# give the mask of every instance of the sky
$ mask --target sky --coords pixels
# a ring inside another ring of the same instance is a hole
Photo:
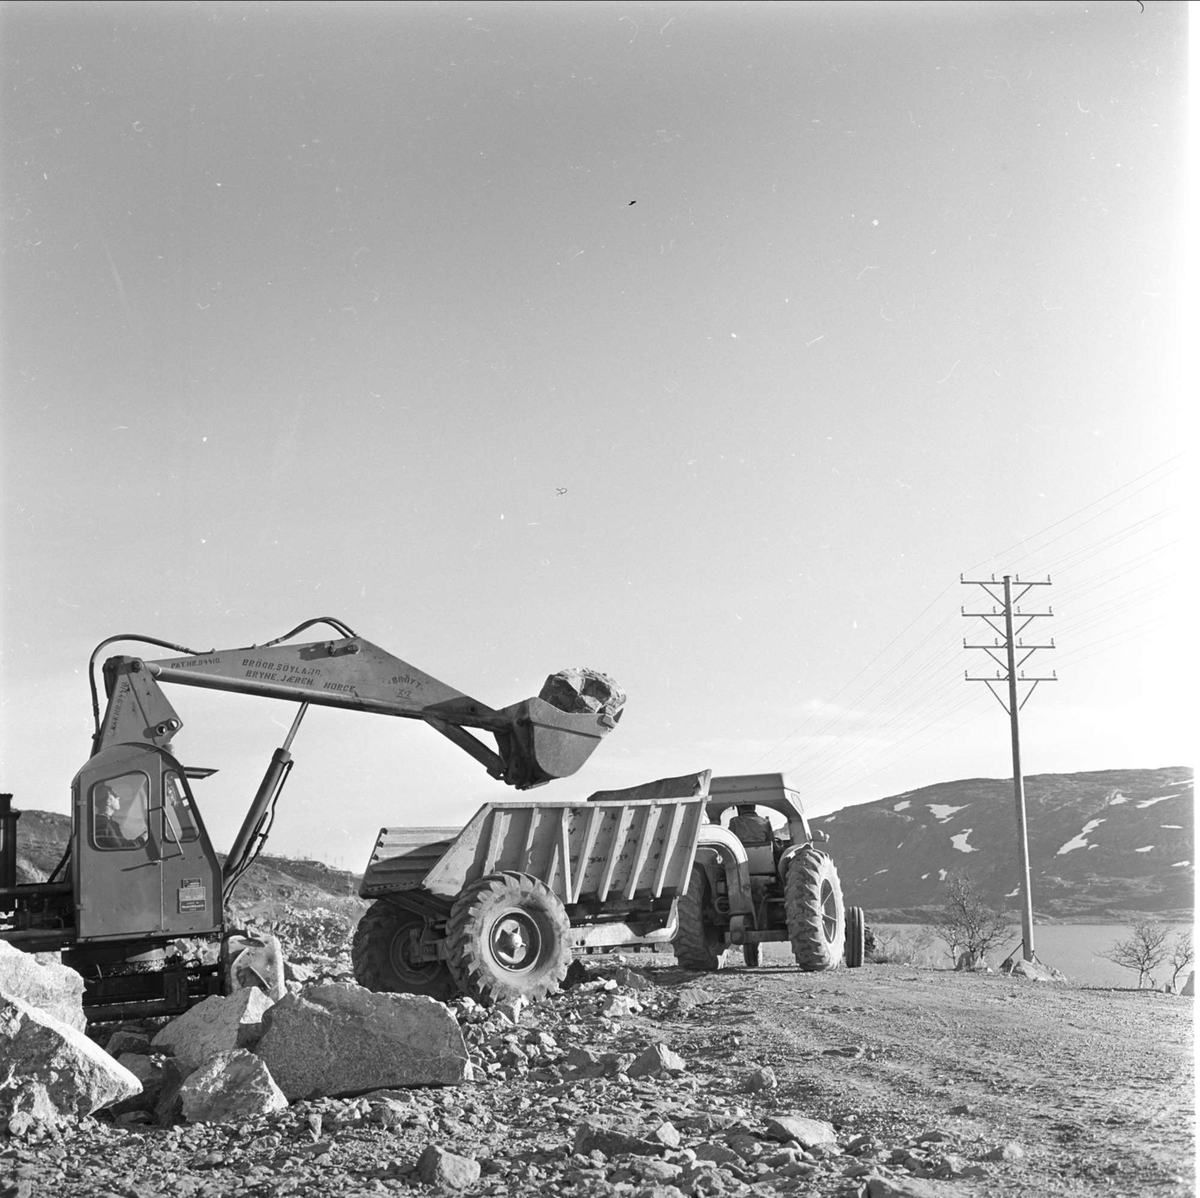
[[[92,736],[87,659],[105,637],[136,633],[200,649],[260,644],[315,616],[336,616],[368,640],[495,708],[535,695],[549,672],[582,665],[610,673],[629,694],[624,718],[580,773],[533,794],[561,800],[695,770],[786,773],[815,814],[956,778],[1012,776],[1008,716],[973,675],[995,671],[977,650],[981,589],[959,582],[1007,574],[1052,581],[1026,598],[1041,641],[1025,671],[1047,677],[1021,712],[1025,774],[1190,764],[1195,711],[1186,670],[1190,382],[1185,370],[1187,9],[1182,3],[341,3],[6,4],[1,12],[0,497],[0,763],[17,807],[64,811]],[[298,733],[270,849],[361,870],[381,825],[460,825],[482,802],[519,797],[418,722],[314,708]],[[216,847],[226,849],[295,708],[285,702],[186,689],[169,695],[185,724],[174,746],[186,763],[220,770],[195,790]],[[129,642],[104,650],[160,657],[163,651]]]

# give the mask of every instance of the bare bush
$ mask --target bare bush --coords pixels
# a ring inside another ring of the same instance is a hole
[[[1156,921],[1147,919],[1135,923],[1128,938],[1116,942],[1110,950],[1102,955],[1114,964],[1138,972],[1138,989],[1142,988],[1147,979],[1153,984],[1153,971],[1168,958],[1167,940],[1169,935],[1169,929]],[[1187,946],[1190,952],[1190,935]]]
[[[874,944],[868,959],[874,963],[933,967],[936,936],[932,929],[927,927],[906,928],[883,925],[873,927]]]
[[[1171,954],[1167,963],[1172,967],[1171,989],[1178,989],[1178,976],[1194,962],[1194,951],[1191,931],[1177,933],[1171,949]]]
[[[944,882],[944,900],[939,919],[934,923],[934,928],[948,946],[951,959],[957,961],[961,953],[967,952],[979,963],[984,960],[988,951],[1009,936],[1012,930],[1012,923],[1006,914],[989,906],[966,873],[959,872],[950,875]]]

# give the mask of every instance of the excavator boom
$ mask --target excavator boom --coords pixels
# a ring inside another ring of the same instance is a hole
[[[94,740],[93,753],[111,744],[146,741],[165,747],[183,724],[158,685],[171,683],[422,720],[481,762],[491,775],[520,790],[576,773],[620,717],[624,695],[612,684],[600,700],[569,691],[575,710],[562,710],[562,675],[552,676],[560,685],[543,689],[555,702],[537,696],[497,711],[360,637],[348,636],[334,640],[230,649],[150,661],[129,657],[111,657],[103,667],[109,703]],[[469,728],[492,733],[497,743],[494,750],[471,734]]]

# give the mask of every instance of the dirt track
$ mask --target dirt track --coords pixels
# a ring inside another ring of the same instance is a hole
[[[1193,1000],[1149,991],[1092,990],[985,975],[874,965],[859,970],[803,975],[788,967],[732,968],[703,978],[705,988],[723,995],[722,1014],[739,1028],[741,1045],[728,1045],[725,1027],[698,1025],[677,1047],[689,1059],[708,1054],[773,1066],[779,1078],[778,1102],[876,1135],[885,1145],[929,1129],[952,1135],[956,1152],[974,1159],[1009,1140],[1018,1143],[1026,1155],[983,1179],[954,1181],[954,1193],[1088,1195],[1101,1191],[1125,1194],[1194,1192]],[[663,983],[688,978],[672,969],[653,973]]]

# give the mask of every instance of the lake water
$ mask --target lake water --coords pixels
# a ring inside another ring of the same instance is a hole
[[[1131,937],[1131,927],[1119,924],[1074,924],[1034,925],[1035,952],[1040,961],[1055,968],[1078,985],[1096,987],[1137,988],[1137,972],[1117,966],[1103,956],[1117,941]],[[950,969],[952,964],[947,947],[926,925],[879,924],[877,930],[890,939],[900,938],[911,944],[924,937],[926,944],[913,958],[913,964],[928,968]],[[784,942],[763,945],[765,963],[784,965],[792,962],[790,947]],[[1019,949],[1020,935],[1019,931],[998,950],[988,955],[988,962],[995,969],[1009,953]],[[1159,986],[1171,979],[1171,969],[1164,964],[1156,969],[1153,976]],[[1194,931],[1192,924],[1172,923],[1170,944],[1177,933]],[[732,949],[728,960],[731,964],[740,964],[740,950]],[[1184,983],[1192,965],[1180,973],[1179,985]]]
[[[1132,928],[1119,924],[1067,924],[1035,925],[1033,937],[1037,958],[1045,964],[1056,968],[1076,983],[1086,986],[1133,988],[1137,986],[1137,972],[1117,966],[1103,956],[1117,941],[1129,938]],[[949,954],[940,939],[931,952],[927,964],[945,968],[950,966]],[[1019,945],[1020,937],[1019,932],[998,951],[989,955],[989,963],[994,967]],[[915,935],[926,929],[912,925],[884,925],[887,931],[894,929],[904,935]],[[1154,979],[1160,985],[1170,980],[1171,969],[1164,964],[1155,971]],[[1172,940],[1177,933],[1193,931],[1192,924],[1170,924]],[[1180,974],[1180,985],[1186,979],[1190,966]]]

